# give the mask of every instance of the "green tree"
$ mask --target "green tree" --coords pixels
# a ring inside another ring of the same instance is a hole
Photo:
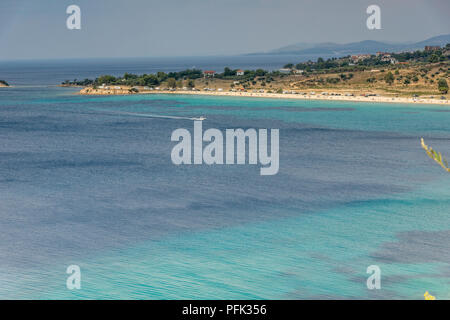
[[[138,76],[134,74],[125,73],[123,77],[125,80],[135,79],[139,77]]]
[[[157,72],[157,77],[160,83],[161,82],[162,82],[166,80],[167,78],[167,74],[163,72]]]
[[[190,79],[188,79],[187,84],[188,87],[192,89],[193,88],[195,88],[195,84],[194,80]]]
[[[448,84],[446,80],[447,79],[442,78],[440,80],[439,78],[438,86],[438,90],[443,94],[447,94],[449,89]]]
[[[267,72],[265,70],[261,69],[257,69],[255,72],[256,77],[257,76],[261,76],[259,77],[264,76],[265,76]]]
[[[144,85],[149,86],[154,86],[159,85],[160,82],[159,82],[158,78],[154,75],[146,75],[142,78]]]
[[[176,82],[175,78],[169,78],[167,84],[168,82],[168,87],[171,88],[176,88],[177,83]]]
[[[236,71],[233,70],[228,67],[226,67],[224,68],[224,72],[223,74],[225,77],[234,76],[236,75]]]
[[[436,54],[432,54],[429,59],[430,64],[431,63],[434,63],[439,61],[439,56]]]
[[[392,73],[392,72],[389,71],[385,76],[385,79],[384,79],[387,84],[388,82],[389,86],[390,84],[391,86],[394,81],[394,77]]]
[[[100,84],[104,84],[102,83],[109,84],[113,84],[116,80],[117,79],[113,76],[109,75],[103,75],[103,76],[98,77],[96,82]],[[74,82],[76,82],[75,80]]]

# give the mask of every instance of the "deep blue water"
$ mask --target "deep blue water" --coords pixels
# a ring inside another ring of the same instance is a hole
[[[443,154],[450,154],[450,114],[445,107],[389,104],[171,95],[144,95],[103,97],[77,96],[72,88],[18,86],[0,90],[0,298],[47,298],[58,299],[109,298],[164,299],[199,298],[210,299],[243,298],[256,299],[343,298],[422,299],[426,290],[440,299],[449,299],[450,263],[450,176],[426,156],[419,143],[420,136]],[[192,129],[193,121],[143,117],[123,112],[193,117],[206,116],[203,128],[280,128],[280,172],[274,176],[259,176],[259,166],[174,166],[170,159],[172,131],[178,128]],[[80,265],[82,274],[82,290],[69,291],[66,287],[66,267],[73,264]],[[377,264],[382,270],[381,290],[367,290],[366,267]],[[21,84],[34,85],[51,77],[29,75]]]

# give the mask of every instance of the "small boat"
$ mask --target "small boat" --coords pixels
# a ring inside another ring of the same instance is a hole
[[[201,121],[206,120],[206,117],[200,116],[202,117],[195,118],[191,118],[196,121]]]

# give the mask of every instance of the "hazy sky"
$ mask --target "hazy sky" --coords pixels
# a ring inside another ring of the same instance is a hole
[[[444,0],[0,0],[0,59],[103,57],[222,55],[264,51],[299,42],[351,42],[369,39],[387,41],[417,41],[437,35],[450,33],[450,0]],[[366,7],[374,3],[381,7],[382,30],[368,30],[366,26]],[[67,30],[66,25],[66,8],[73,3],[81,7],[82,30]]]

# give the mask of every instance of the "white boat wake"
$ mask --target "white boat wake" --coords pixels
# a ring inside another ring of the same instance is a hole
[[[189,117],[175,116],[165,115],[147,114],[128,112],[114,112],[108,111],[109,113],[117,115],[126,115],[139,117],[152,118],[174,119],[184,120],[201,121],[206,120],[206,117],[200,116],[202,117]],[[105,111],[107,110],[103,110],[101,111]]]

